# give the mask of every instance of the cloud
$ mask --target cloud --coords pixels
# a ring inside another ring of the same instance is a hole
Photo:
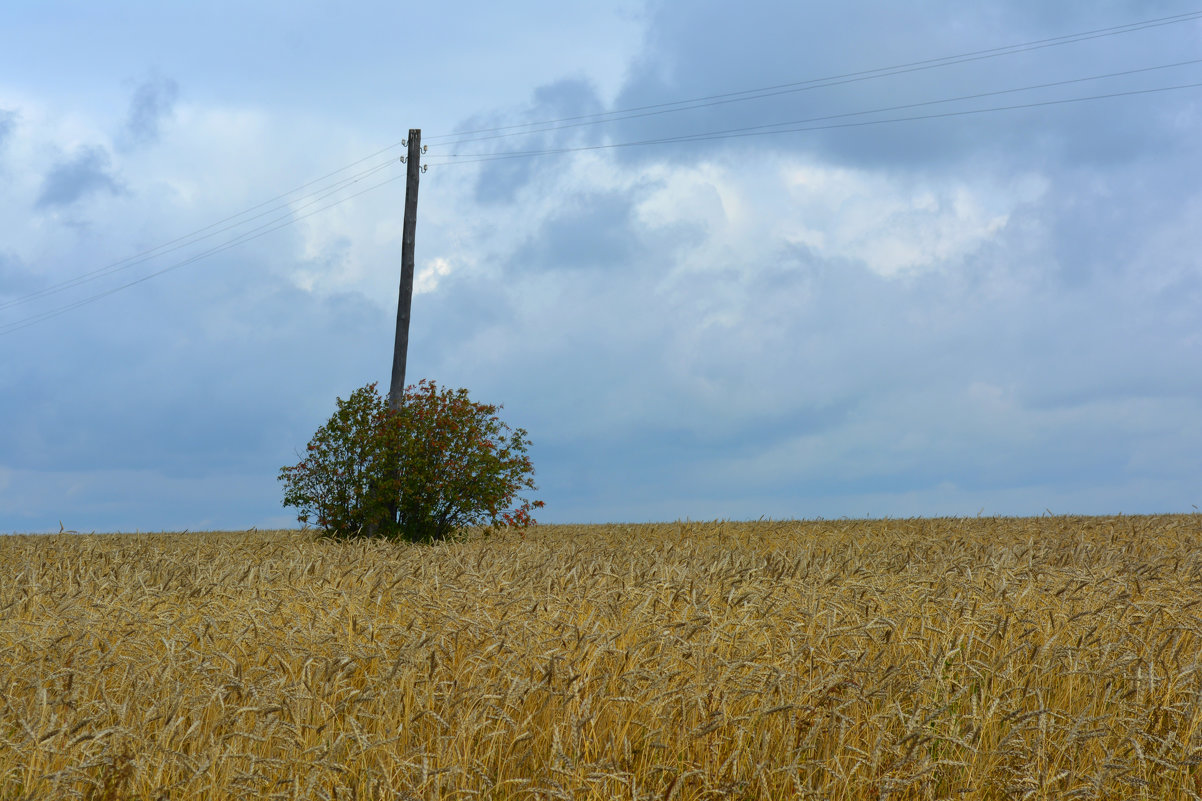
[[[579,117],[598,113],[605,110],[591,82],[579,79],[565,79],[536,88],[531,102],[521,113],[470,119],[459,130],[512,126],[518,130],[501,132],[507,134],[523,131],[518,126],[549,120]],[[517,192],[530,183],[535,174],[553,168],[556,159],[515,158],[489,162],[479,171],[475,184],[475,201],[485,204],[512,202]],[[544,131],[549,126],[534,126],[533,133],[512,137],[507,135],[499,139],[467,142],[457,147],[460,152],[481,153],[504,152],[515,150],[531,151],[561,148],[596,142],[597,133],[591,126],[567,127]]]
[[[499,247],[500,274],[470,289],[493,303],[494,315],[427,351],[437,370],[500,398],[535,436],[534,452],[552,521],[717,516],[943,513],[1040,513],[1039,498],[1089,504],[1096,511],[1188,510],[1185,476],[1199,474],[1202,464],[1172,431],[1197,444],[1202,380],[1181,366],[1202,358],[1192,310],[1202,301],[1195,170],[1170,159],[1117,164],[1104,171],[1079,165],[1040,173],[985,164],[953,174],[834,164],[823,158],[759,154],[755,160],[724,154],[691,163],[556,171],[560,182],[540,181],[555,200],[519,221],[527,235]],[[459,305],[470,284],[454,280],[441,287],[436,318]],[[533,374],[555,377],[529,386],[505,378],[515,365],[533,365]]]
[[[512,258],[514,270],[547,270],[603,267],[610,271],[621,270],[630,263],[636,244],[634,240],[636,235],[632,230],[634,207],[629,193],[601,192],[593,194],[578,194],[536,229]]]
[[[357,295],[315,297],[300,290],[276,284],[268,274],[251,280],[240,268],[245,262],[234,259],[207,264],[205,270],[176,276],[175,281],[128,292],[121,309],[91,307],[97,331],[78,343],[51,327],[34,327],[9,339],[22,346],[25,358],[0,370],[3,415],[13,423],[0,432],[0,447],[10,468],[38,470],[153,470],[168,476],[209,476],[254,468],[273,473],[303,444],[293,428],[310,433],[332,409],[333,398],[365,383],[373,365],[387,365],[389,315]],[[314,403],[284,399],[309,381],[313,369],[320,369],[322,389]],[[316,353],[343,350],[329,364]],[[68,352],[77,360],[68,362],[53,355]]]
[[[14,253],[0,251],[0,297],[7,295],[15,295],[36,289],[40,282],[35,274],[28,269]]]
[[[1006,224],[1013,210],[1029,205],[1045,191],[1047,182],[1040,175],[1014,176],[1002,181],[982,174],[951,180],[926,180],[876,171],[809,165],[787,170],[786,181],[793,204],[802,211],[796,222],[780,231],[790,241],[805,245],[823,256],[856,259],[884,276],[929,269],[957,262],[994,237]]]
[[[436,157],[457,109],[433,104],[425,129],[432,169],[423,177],[408,372],[504,405],[506,421],[529,430],[549,522],[728,517],[1080,512],[1189,511],[1202,473],[1202,342],[1196,309],[1202,308],[1202,162],[1197,101],[1170,94],[1097,104],[622,151],[600,150],[445,168]],[[386,374],[391,361],[404,184],[402,180],[283,230],[14,334],[6,343],[20,358],[0,359],[0,518],[56,527],[58,508],[82,510],[73,528],[252,524],[286,516],[274,477],[333,410],[333,399]],[[397,139],[391,118],[374,128],[331,83],[323,95],[279,85],[276,99],[300,91],[307,106],[170,104],[175,92],[160,82],[134,98],[123,142],[152,142],[170,113],[179,119],[162,142],[115,166],[104,149],[77,149],[123,123],[124,97],[89,111],[24,104],[0,188],[5,233],[0,292],[62,280],[202,227]],[[592,89],[595,76],[537,66],[459,130],[572,116],[901,63],[1163,15],[1140,5],[1010,1],[981,8],[947,2],[818,4],[750,2],[739,10],[705,0],[691,6],[651,4],[644,38],[614,101]],[[456,153],[570,147],[883,107],[1179,59],[1196,27],[1170,26],[1016,57],[594,126],[460,144]],[[40,188],[51,208],[89,197],[89,230],[66,230],[50,215],[23,220]],[[186,248],[122,273],[131,277],[187,257]],[[108,278],[53,298],[64,303],[118,283]],[[194,74],[208,97],[234,90]],[[464,92],[480,67],[463,61]]]
[[[12,134],[16,126],[17,119],[17,115],[15,111],[0,109],[0,148],[4,147],[8,139]]]
[[[53,166],[44,176],[35,205],[39,208],[68,207],[86,196],[102,193],[117,195],[124,191],[123,187],[110,173],[110,158],[108,152],[100,147],[80,148],[73,156]]]
[[[562,382],[549,403],[576,409],[579,428],[548,427],[549,410],[535,429],[551,440],[539,455],[549,494],[567,506],[563,520],[587,513],[605,519],[595,497],[622,498],[622,509],[647,508],[646,515],[803,516],[839,514],[972,513],[981,505],[1002,513],[1038,513],[1037,498],[1080,498],[1091,487],[1094,511],[1182,510],[1184,477],[1200,473],[1202,461],[1181,442],[1199,442],[1200,382],[1179,369],[1201,354],[1184,321],[1154,336],[1131,334],[1159,316],[1143,298],[1121,300],[1120,293],[1045,296],[1038,284],[1013,288],[1005,271],[975,282],[936,275],[905,283],[853,266],[800,253],[755,277],[716,276],[653,323],[645,307],[627,306],[618,313],[634,332],[607,347],[580,347],[597,318],[576,306],[581,322],[558,330],[591,375],[569,366],[567,354],[545,367]],[[747,298],[727,309],[728,323],[709,324],[686,313],[716,297]],[[1130,487],[1164,484],[1154,493],[1137,494]],[[1134,325],[1108,323],[1134,315],[1143,321]],[[1099,488],[1122,487],[1107,500]],[[593,467],[582,475],[580,452]]]
[[[131,99],[123,132],[124,139],[132,146],[152,144],[159,140],[162,123],[171,118],[178,95],[178,84],[173,80],[162,77],[153,77],[145,80],[137,86]]]
[[[971,160],[1021,158],[1033,164],[1049,161],[1093,163],[1135,158],[1151,149],[1173,149],[1189,142],[1190,130],[1164,125],[1178,114],[1190,95],[1180,92],[875,125],[884,119],[965,111],[1165,86],[1194,80],[1189,66],[1083,83],[910,108],[899,107],[1158,65],[1196,57],[1190,23],[1030,50],[1012,55],[864,79],[862,71],[973,52],[1159,16],[1145,7],[1126,3],[1108,5],[1104,14],[1092,4],[1058,4],[1054,15],[1041,3],[1013,2],[985,7],[941,3],[899,4],[870,0],[821,5],[756,2],[742,4],[736,16],[716,0],[688,4],[661,3],[652,8],[643,50],[614,106],[633,109],[679,98],[710,97],[709,102],[686,112],[638,116],[608,127],[615,142],[790,122],[810,131],[626,150],[622,158],[639,162],[664,157],[687,162],[701,149],[742,153],[765,150],[815,155],[841,165],[947,170]],[[760,87],[780,87],[758,99],[732,103],[722,94]],[[830,87],[805,82],[840,76]],[[1186,116],[1197,122],[1197,108]]]
[[[428,261],[415,275],[413,289],[414,295],[430,293],[436,291],[441,280],[451,274],[453,268],[450,262],[444,258],[435,258]]]

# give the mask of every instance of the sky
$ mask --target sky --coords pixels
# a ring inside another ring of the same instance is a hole
[[[0,8],[0,532],[240,529],[297,526],[277,478],[344,397],[390,376],[405,194],[402,139],[415,127],[428,147],[420,188],[408,377],[468,389],[474,399],[503,405],[502,419],[529,432],[544,523],[1196,512],[1202,496],[1202,5],[1167,0],[742,2],[492,3],[76,2],[15,0]]]

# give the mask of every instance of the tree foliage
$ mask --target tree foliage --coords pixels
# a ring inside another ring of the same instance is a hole
[[[526,430],[510,428],[496,416],[501,407],[472,401],[465,389],[439,389],[433,381],[424,380],[407,388],[400,409],[391,411],[373,383],[354,391],[347,400],[337,399],[337,411],[315,434],[299,464],[282,468],[279,477],[285,486],[283,505],[298,508],[300,522],[313,522],[334,538],[369,536],[425,542],[444,540],[465,527],[481,525],[494,530],[502,526],[526,527],[535,522],[530,512],[544,503],[518,497],[520,492],[536,490]]]

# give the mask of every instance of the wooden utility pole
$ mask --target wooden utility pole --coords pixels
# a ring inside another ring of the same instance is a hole
[[[392,369],[388,405],[391,410],[399,409],[404,396],[408,339],[414,275],[415,234],[421,154],[420,139],[421,129],[409,129],[407,141],[407,175],[401,261],[401,272]]]
[[[396,411],[400,409],[404,397],[408,339],[414,274],[415,231],[421,156],[420,129],[410,129],[406,140],[407,156],[403,159],[407,165],[407,176],[402,239],[401,269],[394,346],[394,351],[388,402],[389,410]],[[398,502],[393,499],[388,502],[386,515],[393,525],[397,522]],[[373,537],[378,534],[380,522],[370,520],[367,525],[367,534]],[[394,468],[399,472],[400,466]]]

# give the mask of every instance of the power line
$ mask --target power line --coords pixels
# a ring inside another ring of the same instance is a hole
[[[765,130],[764,127],[794,126],[814,121],[881,112],[1047,87],[1168,68],[1201,62],[1197,59],[1189,61],[1045,84],[935,101],[773,124],[766,126],[755,126],[621,143],[493,154],[446,154],[445,158],[456,156],[465,159],[447,164],[465,164],[504,159],[670,143],[711,140],[862,126],[951,117],[1090,101],[1202,87],[1202,82],[1198,82],[1061,99],[893,118]],[[0,326],[0,337],[84,306],[155,277],[248,242],[326,210],[399,179],[396,175],[379,183],[302,215],[289,214],[275,219],[240,234],[232,240],[129,282],[71,303]],[[327,192],[299,208],[305,208],[327,197]],[[374,167],[366,173],[377,172],[388,164]]]
[[[584,115],[433,136],[427,140],[452,140],[448,146],[670,113],[775,96],[993,58],[1202,19],[1202,10],[999,47],[833,76]],[[1095,76],[855,112],[737,128],[598,145],[494,153],[430,154],[448,164],[465,164],[575,152],[852,127],[977,114],[1097,100],[1191,88],[1201,85],[1194,83],[1021,104],[863,121],[810,125],[814,123],[1052,87],[1198,63],[1200,59]],[[73,288],[192,245],[292,206],[296,201],[282,201],[404,144],[399,141],[288,191],[156,247],[0,304],[0,311]],[[395,177],[304,215],[294,216],[296,210],[307,208],[397,162],[393,158],[296,198],[309,201],[283,215],[242,233],[227,242],[122,285],[24,319],[0,325],[0,336],[74,309],[152,278],[275,231],[391,182]]]
[[[592,115],[582,115],[429,137],[427,141],[453,139],[448,145],[523,135],[688,110],[727,103],[758,99],[996,57],[1116,35],[1202,19],[1202,10],[1179,14],[976,51],[827,77],[616,110]],[[0,311],[90,282],[234,229],[283,207],[280,201],[402,145],[404,140],[389,145],[346,165],[237,213],[152,248],[0,304]],[[302,199],[317,194],[334,192],[394,162],[390,161],[341,180],[338,184],[301,195]],[[553,151],[520,151],[508,154],[469,154],[468,158],[481,160],[570,151],[560,149]],[[841,114],[828,117],[758,126],[768,128],[835,118]],[[867,112],[854,112],[850,116],[924,105],[914,104]],[[442,158],[464,158],[463,154],[443,154]],[[618,143],[616,148],[644,143]],[[494,134],[472,138],[463,138],[472,134]],[[986,96],[988,92],[959,99]],[[713,132],[712,136],[719,137],[727,132]],[[927,103],[953,102],[949,99]],[[269,206],[265,212],[250,214]],[[708,135],[689,135],[690,139]],[[998,94],[1022,90],[1004,90]],[[513,131],[518,127],[532,130]],[[660,140],[648,140],[647,145]]]
[[[290,214],[297,210],[306,208],[398,162],[394,158],[361,172],[343,179],[331,186],[303,195],[295,201],[280,204],[248,217],[245,214],[267,205],[296,191],[281,195],[251,208],[159,246],[18,297],[0,304],[0,311],[82,285],[130,268],[237,228],[255,220],[287,208]],[[337,173],[332,173],[320,179],[316,179],[298,188],[312,185]],[[222,223],[241,217],[240,221],[219,227]],[[295,202],[311,198],[308,202],[296,207]]]
[[[493,139],[520,136],[690,110],[800,92],[982,60],[1112,36],[1202,19],[1202,10],[1086,31],[1022,43],[884,67],[751,89],[633,107],[604,112],[488,128],[430,137],[429,141],[452,139],[448,146]]]
[[[1026,103],[865,121],[812,125],[807,123],[892,111],[1066,84],[1109,76],[1095,76],[1060,82],[938,100],[761,125],[624,142],[581,146],[495,153],[437,154],[438,158],[453,158],[462,160],[444,162],[438,166],[453,166],[500,160],[684,142],[713,140],[864,126],[969,115],[1091,101],[1201,87],[1201,82]],[[1115,73],[1119,75],[1202,62],[1200,58],[1192,61]]]
[[[89,304],[108,296],[132,287],[163,274],[180,268],[210,256],[238,246],[276,231],[400,179],[404,175],[397,175],[303,215],[292,216],[281,222],[281,218],[267,222],[242,234],[227,242],[145,275],[127,283],[61,306],[0,326],[0,336],[6,335]]]
[[[463,164],[502,159],[668,143],[696,141],[873,125],[888,123],[940,118],[1046,106],[1201,87],[1202,82],[1035,102],[866,121],[836,123],[804,127],[781,127],[803,125],[807,123],[963,100],[1109,78],[1200,63],[1202,58],[1176,63],[965,96],[808,119],[623,143],[495,154],[445,154],[444,158],[458,157],[466,160],[448,163]],[[65,313],[158,276],[263,236],[399,179],[395,176],[384,181],[305,214],[297,215],[291,212],[240,234],[232,240],[119,286],[0,327],[1,336]],[[344,187],[338,186],[332,191],[326,191],[299,208],[305,209]],[[377,165],[352,180],[374,173],[395,162],[391,160],[387,164]],[[58,288],[65,289],[83,282],[76,280]]]
[[[1008,89],[989,91],[930,101],[922,101],[863,111],[847,112],[798,120],[750,126],[733,130],[740,132],[774,128],[849,117],[888,112],[963,101],[1056,87],[1097,80],[1101,80],[1202,63],[1202,58],[1149,67],[1137,68],[1117,72],[1044,83]],[[1074,102],[1071,98],[1063,102]]]

